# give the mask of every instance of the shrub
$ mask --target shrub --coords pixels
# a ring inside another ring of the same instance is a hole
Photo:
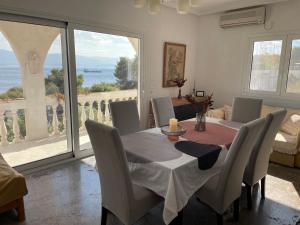
[[[119,90],[117,86],[115,84],[107,83],[102,83],[104,82],[101,83],[92,85],[91,89],[90,87],[90,92],[102,92],[115,91]]]
[[[12,99],[23,98],[23,89],[20,87],[13,87],[9,89],[4,93],[0,94],[0,99]]]

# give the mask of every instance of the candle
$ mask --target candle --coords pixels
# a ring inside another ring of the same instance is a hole
[[[171,132],[173,132],[177,131],[178,121],[177,119],[173,118],[172,117],[169,121],[169,127]]]

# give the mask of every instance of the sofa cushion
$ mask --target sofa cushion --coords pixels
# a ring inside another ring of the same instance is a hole
[[[281,130],[291,135],[298,136],[298,135],[300,131],[300,115],[294,114],[290,116],[289,119],[282,124]]]
[[[230,122],[232,115],[232,106],[226,105],[225,104],[223,108],[224,110],[224,116],[225,120],[229,120]]]
[[[276,134],[274,145],[273,147],[275,152],[276,151],[282,153],[291,154],[289,155],[294,155],[297,153],[298,149],[297,150],[298,144],[298,137],[293,135],[290,135],[284,132],[280,131]]]
[[[221,119],[225,119],[225,113],[223,109],[224,108],[221,108],[217,109],[209,110],[206,115],[209,117]]]
[[[25,179],[23,176],[8,165],[1,154],[0,155],[0,207],[20,198],[27,194],[27,189]]]
[[[261,111],[261,117],[265,117],[269,114],[273,112],[275,112],[283,108],[276,107],[265,105],[263,105]]]

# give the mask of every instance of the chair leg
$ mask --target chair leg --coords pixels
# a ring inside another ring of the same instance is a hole
[[[264,199],[265,199],[265,183],[266,177],[263,177],[261,180],[261,198]]]
[[[16,209],[18,216],[18,221],[20,222],[25,221],[25,215],[24,202],[23,198],[21,198],[17,200],[17,205]]]
[[[107,221],[108,210],[104,207],[102,207],[102,212],[101,225],[106,225]]]
[[[178,211],[178,214],[176,218],[174,218],[170,224],[171,225],[182,225],[183,223],[183,211],[182,209],[179,213]]]
[[[223,215],[222,215],[218,213],[217,214],[217,225],[223,225]]]
[[[247,184],[246,183],[247,195],[247,204],[248,210],[251,210],[252,208],[252,186],[251,186]]]
[[[235,200],[234,203],[234,220],[237,222],[239,219],[239,203],[240,199],[239,198]]]

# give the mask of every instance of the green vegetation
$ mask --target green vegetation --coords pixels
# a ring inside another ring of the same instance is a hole
[[[137,88],[138,67],[138,59],[136,55],[132,63],[130,65],[130,61],[128,58],[124,57],[120,57],[120,58],[115,68],[114,76],[117,78],[117,84],[121,90],[125,90]],[[131,79],[128,79],[129,69],[131,72]]]
[[[120,90],[118,86],[114,84],[109,83],[105,83],[103,82],[101,83],[92,85],[92,87],[88,90],[91,92],[104,92],[115,91]]]
[[[1,93],[0,95],[0,99],[4,100],[8,99],[12,99],[23,98],[23,89],[20,87],[13,87],[11,88],[4,93]]]
[[[98,92],[108,92],[113,91],[134,89],[137,88],[138,72],[138,58],[136,55],[135,58],[131,60],[125,57],[120,57],[119,61],[115,67],[114,74],[118,82],[114,83],[104,83],[104,82],[95,84],[90,87],[83,87],[84,81],[84,76],[81,74],[77,75],[77,87],[78,93],[82,94],[86,94]],[[56,97],[63,98],[64,96],[64,73],[63,69],[52,69],[49,75],[45,79],[45,83],[46,95],[55,95]],[[23,91],[22,87],[13,87],[8,90],[4,93],[0,93],[0,100],[14,100],[20,98],[24,98]],[[14,138],[13,127],[13,118],[9,110],[5,112],[5,123],[7,130],[7,137],[6,137],[9,142],[12,142]],[[20,131],[20,138],[24,138],[26,135],[26,127],[25,114],[24,109],[20,109],[17,113],[18,113],[18,123]],[[65,125],[63,120],[62,113],[54,115],[52,111],[52,118],[57,115],[58,123],[58,128],[61,133],[65,129]],[[89,107],[92,107],[94,111],[94,117],[97,118],[97,105],[84,105],[87,114]],[[48,121],[48,132],[51,133],[53,132],[53,126],[52,121]],[[100,109],[103,114],[105,109],[105,105],[101,101]],[[81,110],[79,110],[79,119],[81,116]],[[81,124],[81,120],[79,120],[80,126]]]

